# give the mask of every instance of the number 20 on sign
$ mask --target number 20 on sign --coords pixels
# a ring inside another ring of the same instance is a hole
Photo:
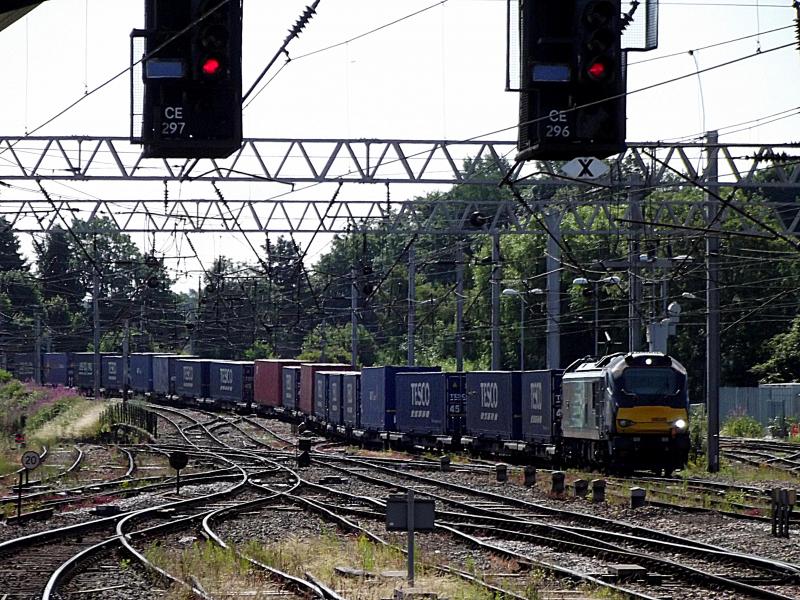
[[[28,451],[23,454],[21,458],[21,464],[24,469],[28,470],[32,470],[37,468],[41,464],[41,459],[38,453],[34,451]]]

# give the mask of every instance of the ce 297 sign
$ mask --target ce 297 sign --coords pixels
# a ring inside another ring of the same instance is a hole
[[[167,106],[163,109],[161,125],[161,135],[166,137],[175,136],[181,136],[184,132],[186,125],[184,118],[184,108],[181,106]]]

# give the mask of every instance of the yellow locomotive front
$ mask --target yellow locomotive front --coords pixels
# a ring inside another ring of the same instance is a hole
[[[690,446],[688,430],[689,418],[688,382],[685,368],[669,356],[656,353],[638,353],[627,355],[609,364],[607,381],[608,385],[609,405],[613,412],[613,418],[609,424],[612,428],[609,432],[611,461],[631,468],[644,468],[669,473],[686,465]]]

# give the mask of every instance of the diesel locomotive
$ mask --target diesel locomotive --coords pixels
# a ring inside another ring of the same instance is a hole
[[[615,354],[597,360],[587,359],[576,362],[565,370],[561,383],[561,452],[566,462],[596,466],[610,466],[621,471],[645,468],[670,474],[687,463],[690,446],[688,429],[689,409],[687,374],[683,366],[670,356],[653,353]]]

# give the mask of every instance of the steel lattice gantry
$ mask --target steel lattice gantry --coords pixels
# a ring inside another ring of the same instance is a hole
[[[140,149],[121,137],[0,137],[0,213],[20,232],[44,232],[75,217],[107,216],[125,232],[314,232],[343,233],[365,223],[382,232],[458,233],[475,230],[467,225],[470,214],[480,209],[489,219],[485,229],[503,228],[505,233],[542,233],[540,214],[554,209],[563,215],[564,233],[621,233],[628,230],[626,191],[634,182],[645,191],[716,185],[727,195],[731,188],[771,193],[767,209],[788,234],[798,232],[800,223],[794,197],[800,192],[800,148],[796,145],[718,145],[719,177],[710,182],[704,160],[708,147],[705,143],[681,144],[648,143],[632,144],[627,152],[609,161],[611,171],[604,179],[581,183],[559,175],[556,163],[514,164],[515,141],[248,139],[237,154],[225,160],[187,160],[141,159]],[[502,183],[497,173],[525,190],[533,215],[521,210],[517,200],[482,202],[474,200],[407,200],[408,196],[455,184],[492,188]],[[653,226],[690,231],[702,222],[702,204],[674,201],[667,193],[648,198],[648,223]],[[554,200],[553,192],[568,185],[581,192]]]

